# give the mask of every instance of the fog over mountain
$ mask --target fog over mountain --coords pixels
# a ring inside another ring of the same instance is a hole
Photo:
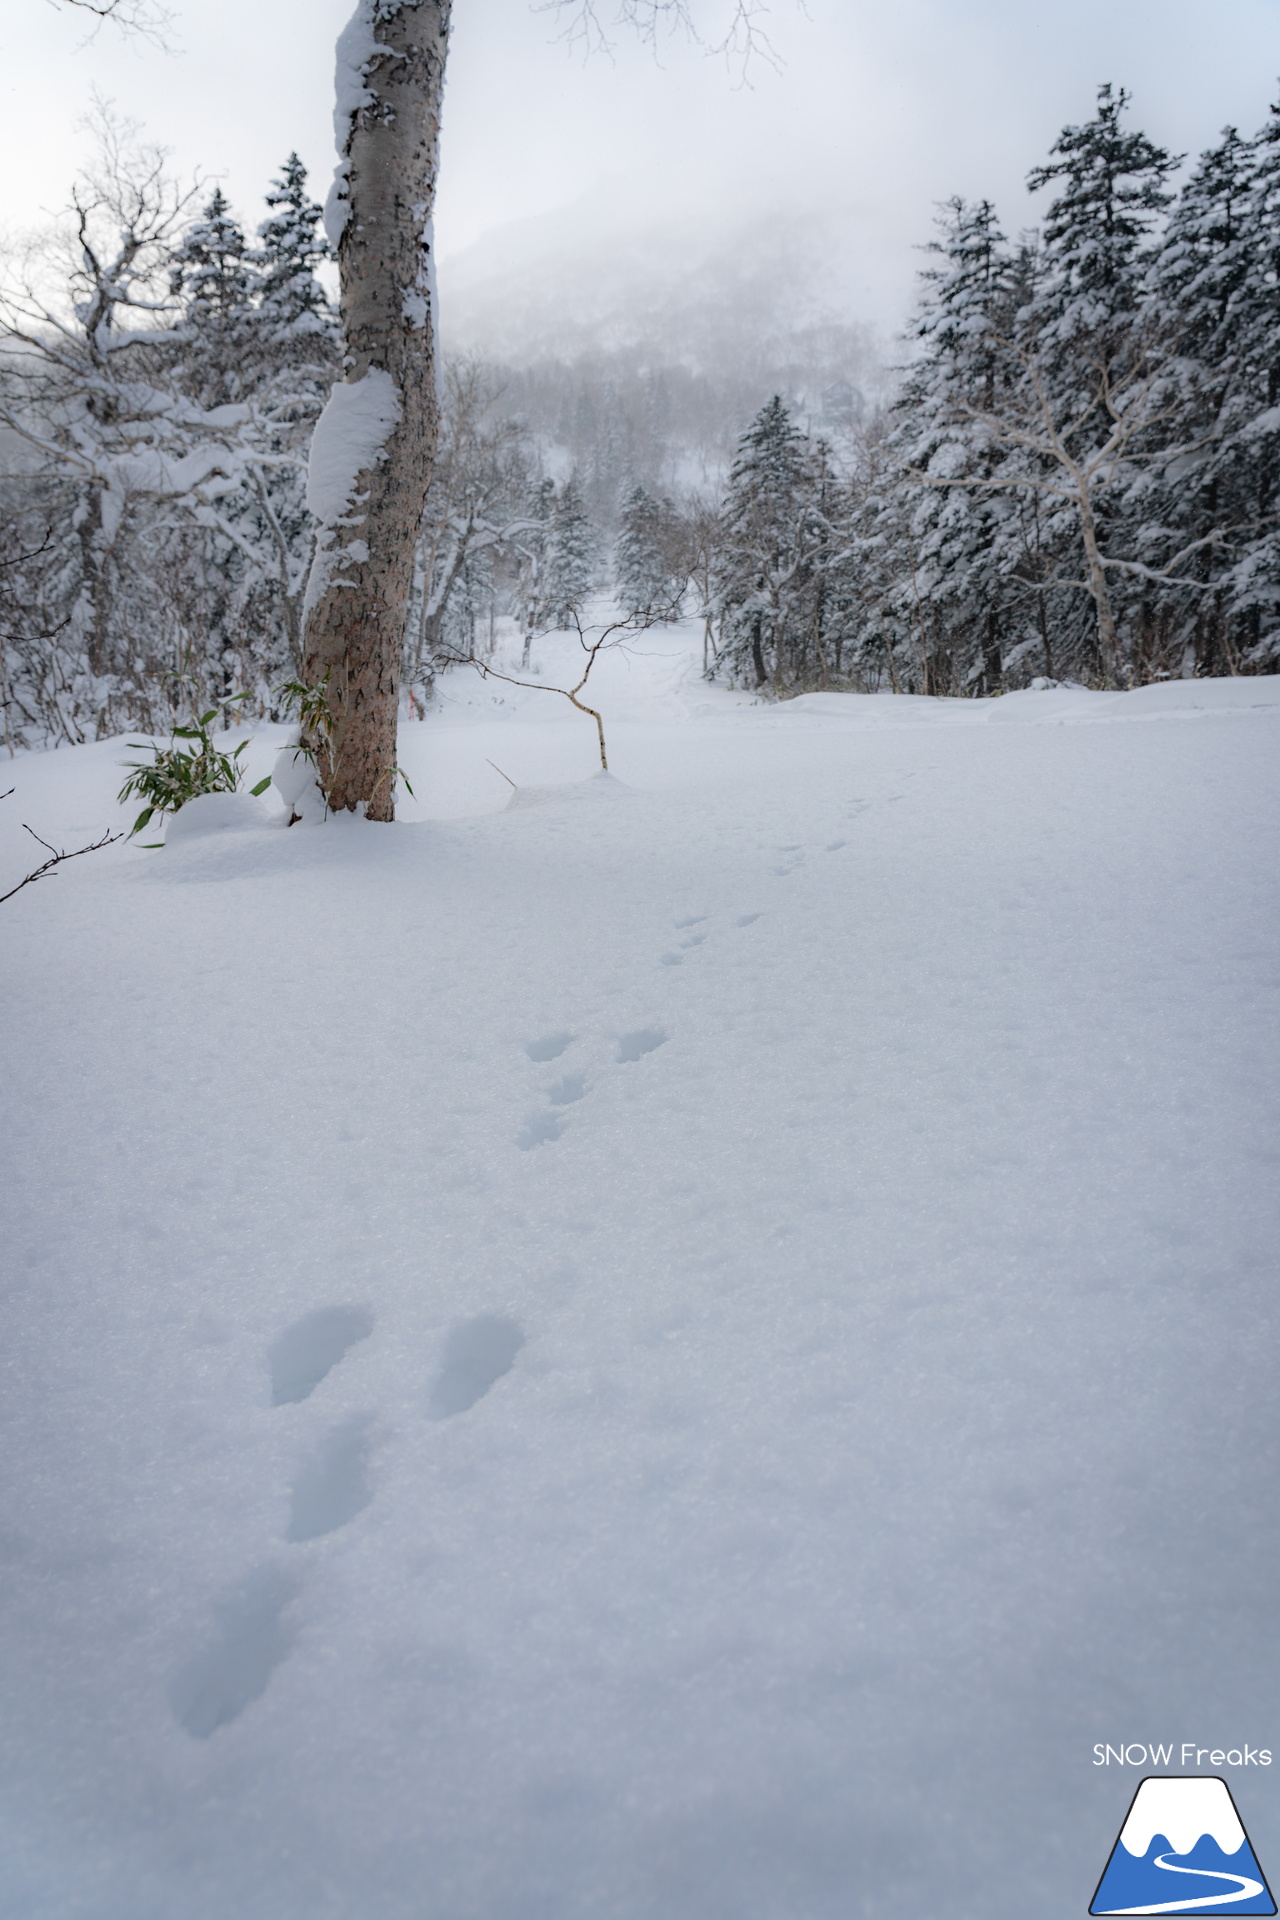
[[[507,224],[441,264],[441,287],[445,351],[477,358],[502,370],[503,405],[516,409],[536,431],[552,471],[584,466],[597,509],[610,518],[616,482],[623,475],[658,485],[707,487],[721,479],[743,426],[775,392],[783,395],[804,427],[830,435],[863,417],[882,398],[901,347],[860,315],[847,235],[835,215],[775,213],[713,225],[693,214],[677,225],[621,230],[610,222],[607,201],[592,194],[573,207]]]
[[[620,229],[604,197],[592,194],[580,203],[496,228],[442,262],[443,325],[450,344],[514,361],[641,345],[700,370],[723,366],[726,353],[735,361],[772,363],[780,342],[837,328],[858,339],[864,358],[874,335],[848,259],[849,239],[836,213],[779,208],[753,217],[707,218],[694,213],[681,220]]]

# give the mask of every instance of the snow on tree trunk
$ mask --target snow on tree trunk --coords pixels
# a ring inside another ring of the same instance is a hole
[[[331,809],[363,809],[368,819],[393,819],[400,658],[412,587],[415,550],[430,478],[438,425],[432,220],[451,0],[361,0],[338,44],[335,126],[340,162],[325,221],[338,258],[346,372],[315,429],[307,500],[320,525],[304,611],[303,679],[312,686],[326,680],[333,722],[329,742],[311,741]]]

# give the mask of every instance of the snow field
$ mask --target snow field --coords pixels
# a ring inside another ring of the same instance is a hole
[[[396,826],[237,827],[88,857],[10,902],[0,923],[10,1000],[4,1090],[6,1704],[0,1914],[97,1920],[439,1916],[441,1920],[768,1920],[1083,1912],[1129,1795],[1090,1767],[1094,1740],[1199,1734],[1265,1741],[1274,1726],[1275,799],[1280,681],[1182,683],[1117,697],[1061,690],[978,704],[821,696],[766,709],[702,685],[683,631],[599,665],[613,779],[593,773],[594,731],[561,700],[447,677],[441,714],[401,735],[416,796]],[[20,819],[68,846],[113,818],[119,743],[13,762],[0,858],[21,872]],[[1269,1778],[1242,1809],[1264,1866],[1280,1835]],[[248,784],[270,767],[277,729],[246,754]]]

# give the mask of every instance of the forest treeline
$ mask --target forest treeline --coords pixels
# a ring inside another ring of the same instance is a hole
[[[442,434],[406,628],[402,681],[411,712],[426,712],[441,667],[492,647],[513,622],[527,658],[536,635],[587,615],[605,593],[642,621],[683,612],[701,619],[707,673],[778,697],[812,687],[987,695],[1042,679],[1124,687],[1167,676],[1277,671],[1280,655],[1280,110],[1253,139],[1228,130],[1173,189],[1179,161],[1126,124],[1126,95],[1102,87],[1092,120],[1066,129],[1028,184],[1055,192],[1042,231],[1006,238],[990,203],[948,203],[924,271],[906,361],[889,404],[870,408],[836,366],[814,393],[778,392],[742,428],[743,387],[679,367],[501,369],[458,358],[446,368]],[[0,360],[0,702],[11,749],[167,726],[190,707],[246,694],[249,711],[275,712],[275,688],[295,674],[314,531],[306,494],[309,435],[340,368],[337,321],[322,280],[327,249],[300,162],[289,157],[251,239],[221,196],[179,191],[157,153],[134,145],[104,119],[99,164],[82,179],[60,238],[6,260]],[[737,444],[720,485],[712,476],[734,412]],[[690,473],[689,422],[701,432],[702,470]]]
[[[948,204],[922,280],[912,357],[895,401],[849,451],[843,472],[825,445],[797,441],[779,407],[759,418],[733,471],[724,514],[731,564],[720,591],[720,656],[740,674],[784,686],[841,680],[940,694],[993,693],[1043,676],[1123,688],[1166,676],[1275,671],[1280,648],[1280,110],[1252,140],[1229,128],[1173,194],[1168,183],[1179,162],[1124,123],[1127,95],[1101,87],[1093,120],[1065,130],[1028,186],[1057,189],[1042,232],[1008,241],[989,202]],[[752,572],[746,551],[753,543],[769,561]]]

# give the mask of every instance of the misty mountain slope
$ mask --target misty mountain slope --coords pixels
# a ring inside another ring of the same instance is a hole
[[[575,204],[496,229],[440,263],[446,347],[516,362],[633,347],[708,371],[731,360],[758,364],[776,354],[779,342],[824,327],[840,331],[847,349],[868,354],[873,330],[844,317],[863,306],[842,249],[844,230],[838,215],[763,207],[749,223],[740,216],[715,222],[700,208],[659,224],[621,223],[611,199],[596,193]]]
[[[618,486],[638,479],[650,485],[714,490],[723,480],[742,430],[773,394],[784,393],[811,431],[840,436],[888,391],[887,360],[896,357],[870,325],[846,317],[866,308],[845,260],[846,240],[836,217],[763,212],[747,228],[737,221],[717,231],[699,214],[652,229],[618,226],[606,201],[588,195],[579,205],[500,228],[441,264],[445,351],[488,362],[501,386],[501,407],[529,423],[554,468],[577,468],[593,491],[593,506],[603,525],[613,526]]]
[[[400,736],[415,794],[396,825],[281,826],[223,808],[155,854],[119,845],[21,893],[0,915],[8,998],[0,1190],[7,1263],[0,1914],[99,1920],[409,1920],[748,1920],[1075,1915],[1086,1908],[1131,1790],[1090,1763],[1095,1740],[1267,1738],[1273,1723],[1276,784],[1280,678],[1179,683],[1114,696],[1067,690],[964,702],[816,695],[773,707],[702,684],[688,628],[599,662],[612,777],[598,775],[592,727],[558,696],[445,677],[440,712]],[[3,873],[28,865],[21,821],[69,846],[115,817],[121,742],[14,760],[0,817]],[[1270,1801],[1248,1781],[1239,1804],[1262,1865],[1280,1852]],[[269,768],[279,731],[265,728],[246,755],[250,783]],[[563,636],[536,653],[547,686],[573,656]]]

